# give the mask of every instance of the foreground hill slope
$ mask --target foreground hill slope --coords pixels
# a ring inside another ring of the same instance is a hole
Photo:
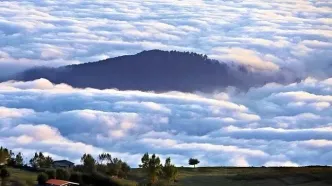
[[[10,79],[25,81],[29,81],[41,78],[45,78],[54,83],[65,83],[75,87],[83,88],[88,87],[100,89],[115,88],[122,90],[163,91],[181,91],[185,92],[202,91],[209,91],[219,90],[229,86],[234,86],[242,89],[246,89],[252,86],[263,84],[268,81],[283,81],[268,77],[249,71],[246,67],[227,64],[214,60],[209,59],[206,55],[202,55],[194,53],[171,51],[151,50],[132,55],[122,56],[95,62],[76,65],[71,65],[58,68],[36,68],[27,70]]]
[[[264,185],[275,186],[327,186],[332,184],[332,180],[331,176],[332,171],[332,167],[300,167],[296,168],[280,167],[269,167],[271,168],[257,167],[244,168],[236,167],[200,167],[195,169],[191,168],[179,167],[179,173],[176,184],[175,182],[170,185],[179,186],[199,186],[203,185],[216,186],[222,185],[243,186],[243,185],[250,186]],[[23,183],[30,186],[36,185],[36,181],[38,172],[33,172],[12,168],[8,168],[11,174],[10,183],[9,185],[16,185],[17,182]],[[133,169],[127,179],[123,179],[111,178],[120,185],[127,186],[134,186],[142,182],[146,179],[146,176],[141,169]]]

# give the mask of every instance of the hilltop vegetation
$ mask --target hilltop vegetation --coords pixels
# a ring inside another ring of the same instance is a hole
[[[190,92],[199,91],[208,92],[217,90],[221,90],[229,86],[233,86],[242,89],[246,89],[253,86],[262,85],[268,82],[278,82],[283,83],[285,80],[282,75],[271,74],[272,72],[268,74],[250,71],[247,67],[230,63],[225,63],[210,59],[205,55],[189,52],[152,50],[148,51],[144,51],[134,55],[129,55],[106,59],[101,61],[94,62],[75,65],[64,66],[59,68],[35,68],[27,70],[7,79],[11,80],[30,81],[43,78],[57,84],[63,83],[80,88],[87,88],[108,89],[115,88],[121,90],[130,90],[153,91],[159,92],[168,91],[175,91]]]
[[[199,167],[195,168],[179,167],[172,165],[170,157],[166,159],[165,164],[162,163],[158,156],[154,155],[144,154],[140,163],[140,168],[130,168],[127,163],[106,153],[102,153],[96,158],[89,154],[84,154],[81,160],[81,164],[69,169],[54,169],[44,162],[51,161],[42,153],[37,153],[31,159],[30,163],[35,166],[11,164],[16,157],[13,152],[5,148],[1,148],[0,155],[1,164],[3,165],[5,160],[7,165],[0,169],[8,171],[9,174],[1,179],[1,184],[8,186],[32,186],[37,184],[37,180],[41,182],[50,178],[54,178],[73,181],[79,183],[83,186],[87,185],[92,186],[96,185],[133,186],[143,186],[147,185],[160,186],[164,185],[179,186],[207,186],[205,185],[214,186],[225,185],[240,186],[244,185],[249,186],[259,185],[280,186],[327,186],[332,184],[332,167],[324,166],[298,167],[291,168],[287,167],[250,167],[246,168],[226,167]],[[196,165],[200,162],[198,159],[190,158],[187,165]]]
[[[48,179],[55,179],[66,180],[79,183],[81,185],[97,186],[102,185],[122,185],[123,182],[133,184],[137,182],[125,181],[131,169],[131,167],[124,161],[115,157],[108,153],[102,153],[96,158],[89,154],[83,154],[81,158],[81,164],[66,169],[53,167],[53,159],[49,156],[45,156],[42,152],[36,153],[34,155],[30,160],[28,166],[27,164],[23,165],[22,159],[23,161],[22,153],[19,152],[16,156],[11,150],[1,147],[0,150],[0,165],[2,165],[1,170],[1,178],[3,185],[15,185],[18,179],[10,179],[11,173],[19,169],[32,172],[33,173],[38,173],[38,175],[31,175],[32,179],[38,182],[39,185],[44,185]],[[159,184],[159,180],[166,181],[168,185],[172,183],[176,180],[177,172],[177,168],[171,164],[171,159],[167,158],[164,165],[162,165],[159,157],[154,154],[151,157],[147,152],[142,158],[140,166],[144,172],[145,178],[140,184],[147,184],[152,185]],[[27,184],[32,185],[36,182],[32,182],[31,179],[24,179],[23,175],[21,184]],[[8,170],[6,166],[18,168]]]
[[[332,180],[331,176],[332,172],[332,168],[328,167],[311,167],[289,168],[251,168],[237,168],[215,167],[199,167],[195,169],[191,168],[186,168],[178,167],[178,178],[177,182],[170,184],[173,186],[218,186],[222,185],[243,186],[265,185],[274,186],[328,186],[332,184]],[[11,180],[22,183],[22,182],[26,185],[31,186],[35,185],[38,173],[15,168],[8,168],[9,172],[11,172]],[[142,169],[138,168],[139,169],[132,169],[126,179],[114,178],[109,178],[118,185],[123,186],[136,186],[147,178]],[[161,186],[164,183],[160,183]]]

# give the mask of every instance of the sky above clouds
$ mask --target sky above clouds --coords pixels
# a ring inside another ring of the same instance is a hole
[[[129,162],[131,166],[137,166],[141,157],[145,152],[156,153],[163,158],[170,156],[176,165],[186,165],[188,158],[195,157],[201,160],[201,165],[264,166],[332,165],[332,1],[328,0],[223,0],[145,0],[112,1],[92,0],[31,0],[13,1],[0,1],[0,77],[34,66],[59,66],[93,61],[152,49],[190,51],[206,54],[211,58],[226,62],[233,62],[246,65],[255,69],[269,72],[276,71],[291,71],[303,79],[301,82],[285,85],[270,83],[260,87],[252,88],[247,92],[238,92],[231,88],[224,92],[216,92],[212,94],[171,92],[162,93],[131,91],[84,89],[76,89],[64,84],[55,85],[44,79],[27,82],[8,82],[0,83],[0,145],[22,152],[27,158],[37,151],[42,151],[58,159],[65,158],[78,162],[83,153],[97,154],[103,152],[108,152]]]

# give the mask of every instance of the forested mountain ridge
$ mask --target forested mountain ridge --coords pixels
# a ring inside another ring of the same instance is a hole
[[[70,65],[57,68],[42,67],[30,69],[18,74],[11,79],[23,81],[29,81],[41,78],[47,79],[54,83],[65,83],[74,87],[84,88],[88,87],[102,89],[115,88],[121,90],[130,90],[153,91],[161,92],[162,91],[179,91],[188,92],[199,91],[208,92],[222,89],[229,86],[234,86],[242,89],[246,89],[257,84],[263,84],[264,81],[270,81],[250,71],[244,66],[226,64],[209,58],[205,55],[189,52],[151,50],[149,51],[144,51],[134,55],[129,55],[106,59],[97,62],[93,62],[75,65]]]

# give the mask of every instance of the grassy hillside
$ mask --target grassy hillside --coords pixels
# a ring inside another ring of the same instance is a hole
[[[11,168],[7,168],[11,175],[10,180],[15,183],[17,182],[24,183],[27,185],[31,186],[36,185],[37,181],[36,183],[37,176],[38,174],[34,172],[27,171],[19,169]]]
[[[222,185],[243,186],[243,185],[250,186],[258,185],[279,186],[327,186],[332,184],[332,167],[313,167],[291,168],[234,168],[212,167],[207,167],[205,168],[179,168],[178,182],[171,185],[178,186],[218,186]],[[11,175],[11,180],[20,180],[28,183],[28,185],[34,185],[37,175],[38,174],[17,169],[9,168]],[[133,169],[130,174],[127,180],[112,178],[118,182],[125,186],[135,186],[137,183],[145,180],[145,176],[141,169]]]
[[[332,184],[332,168],[328,167],[312,167],[290,168],[235,168],[213,167],[207,167],[205,168],[179,168],[178,182],[173,184],[175,186],[188,186],[186,185],[195,186],[218,186],[223,185],[242,186],[244,185],[249,186],[253,185],[286,186],[290,185],[301,186],[326,186]],[[131,171],[128,179],[135,180],[139,182],[143,181],[145,178],[144,173],[142,173],[141,169],[135,169]]]

